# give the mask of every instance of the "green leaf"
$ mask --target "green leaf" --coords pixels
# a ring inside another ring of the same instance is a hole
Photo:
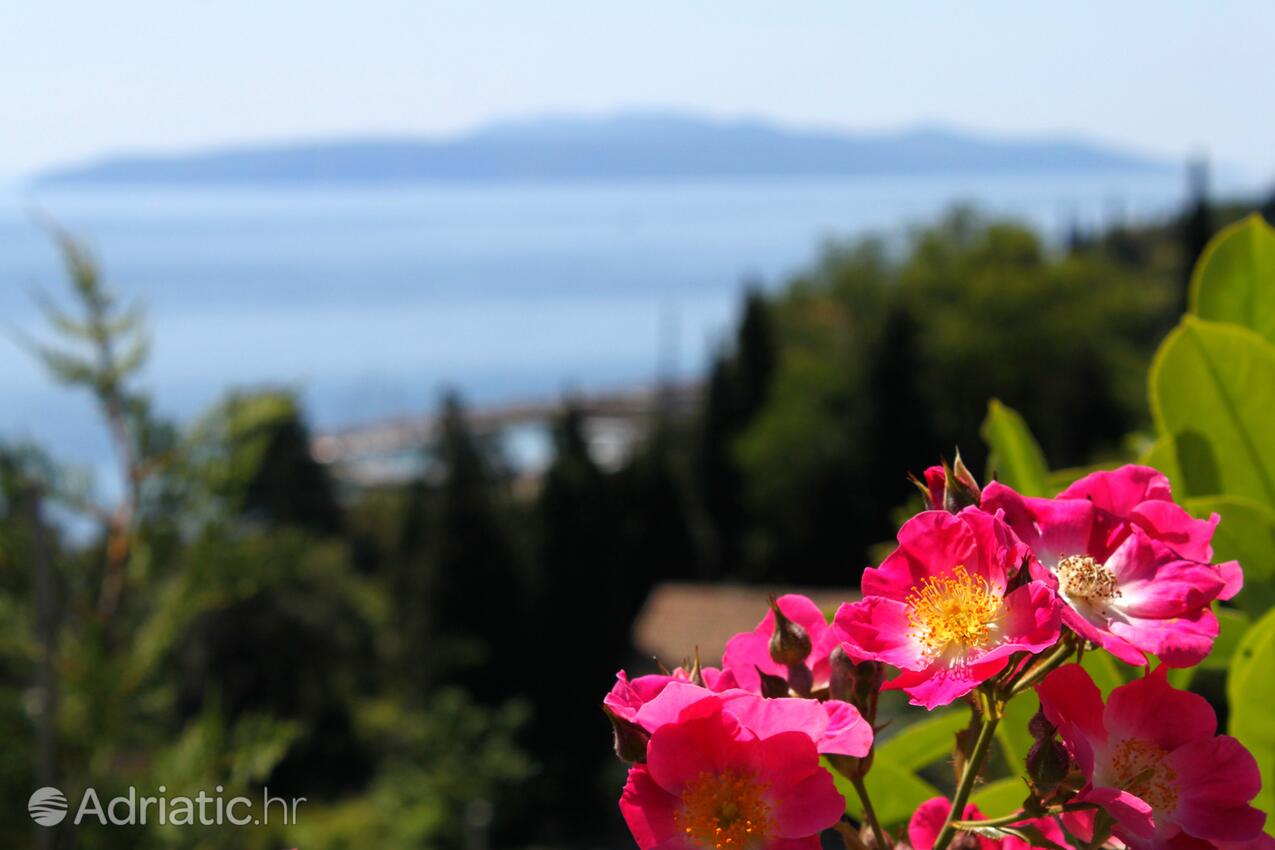
[[[1139,464],[1152,467],[1162,472],[1169,478],[1173,491],[1179,494],[1186,494],[1186,488],[1178,465],[1177,450],[1172,435],[1164,434],[1157,438],[1147,450],[1142,453],[1138,460]]]
[[[1258,213],[1222,230],[1207,246],[1195,268],[1190,285],[1190,311],[1204,319],[1237,324],[1251,329],[1275,343],[1275,232]]]
[[[920,805],[927,800],[942,795],[939,790],[910,771],[880,758],[874,760],[872,768],[864,780],[879,820],[883,826],[893,826],[907,822]],[[860,800],[851,782],[833,771],[833,775],[838,790],[847,801],[847,810],[857,817],[861,815]]]
[[[1168,672],[1169,682],[1178,689],[1188,689],[1198,671],[1205,670],[1223,671],[1229,669],[1233,655],[1251,622],[1250,617],[1243,612],[1232,608],[1224,608],[1214,604],[1214,610],[1220,624],[1220,631],[1209,654],[1198,666],[1173,669]]]
[[[947,711],[936,713],[906,727],[897,734],[882,743],[877,750],[876,759],[883,759],[902,768],[918,770],[950,756],[955,746],[954,736],[969,723],[964,712]]]
[[[1118,662],[1104,650],[1099,649],[1085,653],[1081,663],[1100,690],[1105,700],[1113,689],[1125,683],[1130,677],[1121,671],[1133,672],[1133,668]]]
[[[1275,624],[1275,610],[1271,610],[1248,630],[1234,654],[1227,685],[1228,700],[1230,707],[1229,730],[1254,756],[1262,773],[1262,789],[1252,804],[1267,813],[1266,831],[1275,837],[1275,725],[1270,722],[1271,707],[1275,704]]]
[[[1026,496],[1048,496],[1048,468],[1043,454],[1030,430],[1020,414],[996,399],[989,401],[988,413],[982,425],[981,434],[989,449],[989,478],[994,477]]]
[[[988,783],[980,788],[972,795],[971,800],[988,818],[994,818],[1021,810],[1029,791],[1024,779],[1018,776],[1013,776]]]
[[[1188,316],[1163,342],[1152,364],[1149,384],[1151,408],[1161,433],[1172,435],[1185,496],[1238,495],[1275,508],[1275,429],[1271,423],[1271,411],[1275,409],[1275,347],[1253,332],[1233,325],[1216,324]]]
[[[1186,499],[1183,504],[1195,517],[1206,518],[1215,513],[1221,517],[1212,540],[1215,561],[1237,560],[1244,570],[1244,589],[1235,598],[1234,603],[1254,614],[1260,614],[1275,605],[1275,510],[1249,499],[1231,496]]]

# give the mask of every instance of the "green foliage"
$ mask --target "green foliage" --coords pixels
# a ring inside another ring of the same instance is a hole
[[[1099,252],[1053,257],[1030,231],[1010,223],[984,220],[965,210],[917,233],[898,251],[872,239],[830,247],[815,266],[795,278],[773,304],[778,357],[767,401],[736,443],[739,468],[754,528],[748,549],[754,573],[814,582],[853,582],[847,566],[864,562],[867,545],[892,536],[893,510],[910,496],[902,469],[918,472],[958,444],[973,465],[983,465],[976,442],[988,397],[1001,398],[1034,425],[1044,454],[1066,464],[1090,463],[1095,454],[1117,452],[1126,433],[1146,421],[1142,375],[1177,294],[1169,277],[1134,270]],[[1034,459],[1010,453],[1002,465]],[[988,427],[1009,427],[996,415]]]
[[[1195,269],[1190,286],[1190,312],[1204,319],[1235,324],[1252,329],[1270,342],[1275,343],[1275,230],[1257,213],[1241,221],[1228,226],[1209,244]]]
[[[904,824],[924,801],[940,795],[940,791],[933,785],[918,776],[914,771],[908,770],[892,762],[875,762],[865,781],[869,796],[873,803],[879,820],[887,828]],[[834,772],[834,777],[838,790],[847,800],[849,812],[857,818],[862,819],[862,809],[856,792],[849,780]]]
[[[1262,776],[1262,790],[1254,804],[1268,814],[1266,829],[1268,834],[1275,836],[1275,800],[1275,726],[1271,722],[1271,708],[1275,703],[1275,624],[1275,608],[1248,630],[1234,654],[1227,689],[1231,712],[1228,730],[1245,745],[1257,760]]]
[[[1051,495],[1045,458],[1022,416],[996,399],[989,401],[987,416],[982,426],[982,436],[989,449],[988,480],[995,478],[1025,495],[1042,497]]]
[[[1189,316],[1165,339],[1150,372],[1150,401],[1159,432],[1172,436],[1183,495],[1206,496],[1225,494],[1243,497],[1275,507],[1275,429],[1270,428],[1269,413],[1275,406],[1275,348],[1256,333],[1234,325],[1209,322]]]
[[[950,755],[955,735],[967,726],[968,720],[961,712],[953,711],[932,713],[910,724],[897,734],[884,740],[876,749],[876,761],[884,760],[904,769],[918,771]]]

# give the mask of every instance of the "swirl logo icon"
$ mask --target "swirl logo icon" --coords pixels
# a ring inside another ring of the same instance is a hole
[[[28,808],[31,817],[38,825],[50,827],[60,824],[66,817],[68,806],[66,797],[59,789],[52,787],[42,787],[34,792],[29,799]]]

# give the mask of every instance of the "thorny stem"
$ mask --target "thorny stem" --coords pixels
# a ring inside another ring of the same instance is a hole
[[[871,828],[877,847],[886,850],[890,846],[880,825],[868,793],[863,777],[857,774],[849,777],[862,803],[865,819]]]
[[[982,712],[979,733],[969,757],[965,763],[946,823],[933,845],[933,850],[945,850],[951,842],[956,832],[955,824],[963,814],[976,779],[982,768],[988,754],[989,748],[1001,716],[1001,707],[996,698],[984,691],[980,691],[979,696]]]

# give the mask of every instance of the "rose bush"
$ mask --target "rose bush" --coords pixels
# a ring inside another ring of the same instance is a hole
[[[1044,848],[1162,850],[1272,848],[1270,775],[1275,749],[1269,718],[1275,669],[1275,615],[1267,615],[1238,640],[1248,617],[1239,611],[1247,579],[1235,553],[1255,555],[1257,599],[1270,599],[1275,528],[1275,432],[1247,399],[1271,393],[1275,377],[1275,328],[1265,310],[1275,275],[1262,258],[1275,257],[1275,234],[1252,220],[1223,234],[1205,255],[1193,283],[1193,312],[1166,341],[1151,373],[1152,404],[1161,433],[1142,462],[1084,474],[1050,473],[1020,417],[994,402],[985,429],[997,478],[981,487],[963,463],[932,467],[917,481],[926,507],[901,526],[894,551],[863,575],[860,599],[843,603],[831,621],[805,596],[779,596],[756,628],[728,641],[721,670],[694,665],[630,680],[622,671],[603,705],[615,728],[617,753],[631,764],[620,808],[641,850],[753,850],[820,846],[822,832],[834,828],[848,849]],[[940,711],[885,742],[876,739],[879,695],[894,688],[929,712],[962,701],[971,711],[968,723]],[[1234,736],[1218,735],[1214,707],[1184,686],[1223,648],[1215,669],[1233,666],[1229,694]],[[914,797],[928,786],[912,769],[932,762],[955,731],[951,795]],[[1189,409],[1166,397],[1190,387],[1225,399],[1214,412]],[[976,790],[998,740],[1010,776]],[[898,795],[914,800],[904,816],[873,804]],[[986,814],[992,800],[1008,809]]]

